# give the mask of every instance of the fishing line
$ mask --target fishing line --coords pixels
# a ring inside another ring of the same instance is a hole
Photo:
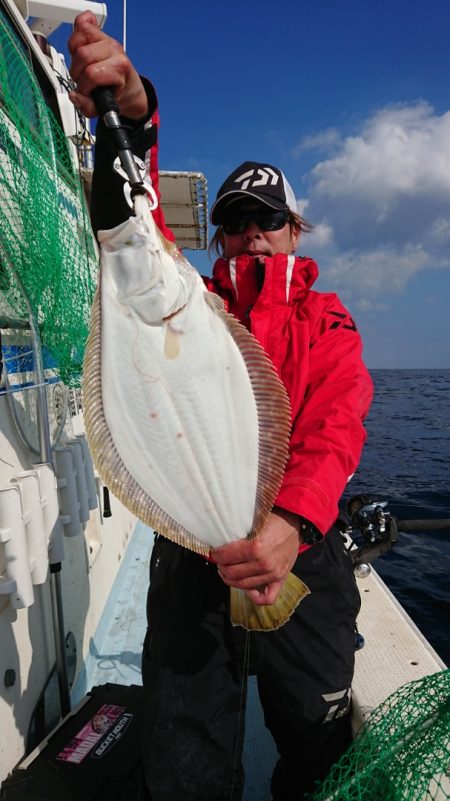
[[[233,801],[235,786],[235,779],[242,760],[242,754],[245,725],[244,727],[247,687],[247,682],[249,673],[250,661],[250,631],[246,629],[245,634],[244,651],[242,663],[242,675],[240,691],[240,697],[238,715],[236,740],[234,750],[229,801]]]

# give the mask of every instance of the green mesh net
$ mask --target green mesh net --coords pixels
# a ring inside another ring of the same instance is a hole
[[[372,712],[349,749],[332,769],[326,780],[310,801],[318,801],[443,801],[450,798],[450,670],[445,670],[403,686]]]
[[[32,312],[38,324],[46,365],[57,369],[62,380],[72,385],[79,385],[84,347],[88,329],[89,313],[97,276],[97,257],[77,164],[58,121],[47,106],[41,89],[31,67],[30,54],[13,32],[4,11],[0,12],[0,319],[29,319]]]

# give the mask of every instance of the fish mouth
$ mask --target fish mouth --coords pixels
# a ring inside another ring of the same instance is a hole
[[[174,312],[162,318],[163,323],[164,322],[168,322],[178,315],[179,313],[185,309],[187,304],[185,304],[182,306]]]

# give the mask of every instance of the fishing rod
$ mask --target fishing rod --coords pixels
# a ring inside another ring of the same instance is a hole
[[[387,501],[378,500],[366,495],[359,495],[351,498],[347,503],[344,511],[337,524],[342,533],[349,538],[350,545],[348,550],[354,566],[360,575],[370,571],[370,563],[390,550],[398,540],[398,532],[406,532],[440,530],[450,530],[450,518],[424,519],[400,519],[392,515],[387,508]]]

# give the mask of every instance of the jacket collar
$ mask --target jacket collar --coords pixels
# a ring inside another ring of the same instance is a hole
[[[318,275],[318,267],[312,259],[287,255],[280,253],[262,260],[245,255],[228,260],[219,257],[213,268],[213,278],[220,285],[221,289],[226,290],[240,306],[246,306],[254,304],[259,295],[263,297],[269,295],[272,301],[284,304],[290,304],[300,299],[312,286]],[[264,283],[260,292],[258,288],[255,263],[258,259],[264,263]]]

